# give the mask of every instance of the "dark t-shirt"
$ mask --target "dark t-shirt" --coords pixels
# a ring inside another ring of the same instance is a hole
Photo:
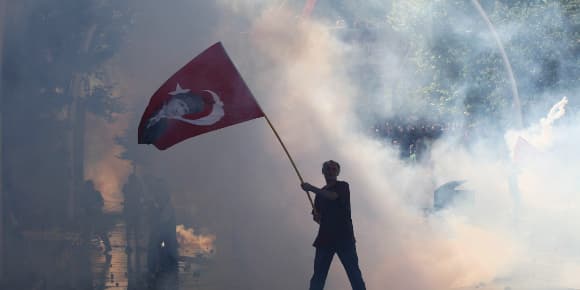
[[[355,242],[351,214],[349,183],[342,181],[337,181],[334,185],[321,188],[338,194],[338,199],[332,200],[317,195],[315,198],[315,207],[320,216],[320,224],[319,231],[313,246],[318,247],[322,246],[327,247],[331,247],[350,242]]]

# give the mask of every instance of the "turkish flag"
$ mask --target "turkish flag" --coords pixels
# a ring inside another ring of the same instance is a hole
[[[172,76],[153,94],[140,122],[138,132],[138,144],[154,144],[159,150],[164,150],[186,139],[208,132],[264,116],[262,111],[223,47],[221,43],[216,43],[189,62]]]

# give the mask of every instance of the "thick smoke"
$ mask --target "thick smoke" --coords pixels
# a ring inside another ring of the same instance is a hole
[[[513,152],[516,148],[518,138],[523,138],[535,148],[542,149],[546,149],[553,144],[553,131],[554,123],[565,115],[566,111],[566,106],[568,103],[568,99],[564,97],[552,107],[545,118],[540,119],[538,123],[531,126],[523,130],[518,130],[508,131],[506,134],[506,141],[512,150],[512,156],[515,156],[515,152]]]
[[[360,116],[360,102],[367,102],[358,77],[352,73],[364,51],[338,37],[329,27],[333,21],[299,18],[292,4],[223,0],[215,4],[181,3],[163,9],[150,3],[142,4],[135,31],[120,64],[123,68],[134,124],[152,92],[170,75],[193,56],[216,41],[222,41],[264,110],[277,128],[307,181],[321,185],[320,165],[326,159],[338,160],[343,168],[341,178],[351,183],[353,216],[361,266],[369,289],[440,289],[483,285],[541,287],[578,287],[575,245],[580,238],[572,229],[577,228],[578,215],[574,211],[578,185],[574,178],[578,128],[571,122],[567,124],[552,123],[552,148],[542,152],[529,167],[515,168],[507,154],[511,141],[480,139],[475,136],[470,148],[459,144],[459,136],[445,136],[433,146],[430,161],[412,166],[398,159],[398,151],[365,134],[365,116]],[[310,246],[318,227],[311,221],[309,205],[283,152],[264,120],[259,119],[188,140],[163,153],[143,146],[136,149],[148,172],[168,181],[178,212],[178,221],[203,227],[215,237],[216,254],[204,280],[210,289],[306,289],[311,272],[314,249]],[[386,94],[373,90],[369,96],[378,101],[379,111],[388,116],[398,113],[429,114],[416,90],[430,80],[431,69],[413,71],[413,59],[421,56],[415,47],[391,46],[374,57],[384,76],[384,87],[396,86],[397,90]],[[458,24],[452,27],[479,40],[471,54],[463,56],[462,62],[475,61],[481,54],[496,49],[484,23],[475,21],[478,15],[450,9],[449,22]],[[420,25],[402,34],[402,41],[430,46],[449,33],[435,30],[429,39],[415,38],[410,34],[438,20],[425,23],[413,11],[434,15],[451,6],[430,5],[430,1],[416,1],[403,23]],[[471,192],[443,211],[427,216],[422,209],[431,205],[434,188],[450,180],[468,180],[464,187]],[[348,280],[336,260],[327,281],[327,288],[347,288]],[[520,31],[508,23],[498,28],[503,36]],[[468,82],[455,85],[460,100],[467,93]],[[497,88],[507,100],[512,100],[506,80],[503,88]],[[534,92],[525,80],[519,80],[527,94]],[[452,116],[460,123],[464,121],[460,114]],[[356,17],[365,18],[362,8]],[[575,88],[567,96],[578,92]]]
[[[211,235],[195,234],[193,228],[187,228],[183,225],[177,225],[176,229],[177,239],[179,245],[179,249],[180,255],[185,256],[208,255],[212,254],[215,250],[214,246],[215,236]]]
[[[116,143],[117,138],[126,132],[128,125],[127,116],[117,116],[116,120],[112,122],[107,122],[95,116],[89,115],[87,119],[89,124],[85,137],[87,146],[85,178],[93,181],[95,187],[102,195],[105,203],[103,209],[107,212],[121,212],[123,199],[122,188],[128,177],[132,169],[130,162],[119,157],[125,148]]]

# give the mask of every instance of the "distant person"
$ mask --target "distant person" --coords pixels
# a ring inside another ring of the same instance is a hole
[[[92,217],[100,215],[102,212],[102,208],[104,205],[104,200],[100,192],[96,190],[93,181],[87,179],[84,184],[83,192],[84,194],[81,200],[83,205],[83,208],[88,217]]]
[[[409,160],[414,163],[417,161],[417,158],[415,146],[414,144],[410,144],[409,147]]]
[[[348,277],[353,290],[364,290],[366,289],[358,263],[351,213],[349,183],[336,180],[340,172],[340,165],[332,159],[323,163],[322,172],[326,181],[326,185],[321,188],[316,187],[306,182],[300,185],[303,190],[312,192],[316,194],[313,215],[314,220],[320,225],[318,234],[313,245],[316,249],[314,264],[314,273],[310,282],[310,290],[323,290],[330,265],[336,252],[346,271]]]
[[[149,221],[151,228],[149,237],[148,264],[149,289],[174,289],[177,282],[178,250],[176,231],[176,219],[174,209],[169,194],[164,191],[156,192],[153,203],[149,211]]]

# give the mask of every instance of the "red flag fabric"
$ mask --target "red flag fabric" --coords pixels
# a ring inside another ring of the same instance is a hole
[[[155,92],[143,114],[139,125],[138,136],[138,144],[154,144],[159,150],[164,150],[186,139],[205,133],[246,121],[265,116],[229,57],[221,43],[216,43],[196,57],[178,71]]]
[[[315,0],[307,0],[303,9],[302,15],[305,17],[309,17],[311,14],[315,6],[317,1]]]

